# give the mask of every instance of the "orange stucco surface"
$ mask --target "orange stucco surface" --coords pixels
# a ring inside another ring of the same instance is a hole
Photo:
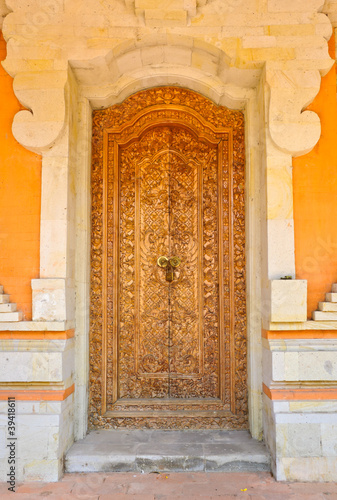
[[[322,130],[320,140],[314,149],[306,155],[293,159],[293,168],[294,218],[296,275],[297,279],[306,279],[308,283],[308,318],[317,309],[318,301],[325,301],[325,292],[331,291],[331,284],[337,281],[337,221],[336,217],[337,209],[337,114],[336,91],[336,66],[335,64],[328,74],[322,80],[320,92],[308,109],[316,112],[320,118]],[[334,52],[335,42],[333,36],[329,43],[331,57],[335,58]]]
[[[337,204],[337,115],[336,92],[336,69],[335,65],[323,79],[320,92],[308,109],[315,111],[321,119],[322,129],[321,139],[312,152],[307,155],[293,159],[293,175],[296,277],[308,280],[308,318],[317,307],[317,302],[324,299],[324,293],[331,290],[331,284],[337,280],[337,223],[335,219],[335,208]],[[39,277],[39,228],[41,196],[41,157],[24,149],[14,138],[11,132],[11,126],[15,113],[22,108],[14,94],[12,86],[12,79],[0,65],[0,248],[0,284],[4,286],[4,291],[11,295],[11,301],[17,303],[19,310],[23,311],[25,320],[31,320],[31,294],[30,279]],[[6,58],[5,43],[0,31],[0,61]],[[330,54],[334,58],[334,38],[330,42]]]
[[[41,158],[37,155],[24,149],[14,138],[11,132],[11,125],[15,114],[22,108],[14,94],[12,86],[12,79],[0,65],[0,208],[0,285],[4,285],[4,292],[11,295],[10,300],[17,303],[18,310],[22,311],[26,321],[31,319],[32,302],[30,280],[39,277],[39,250],[41,182]],[[1,31],[0,33],[0,61],[4,60],[6,56],[6,47]]]

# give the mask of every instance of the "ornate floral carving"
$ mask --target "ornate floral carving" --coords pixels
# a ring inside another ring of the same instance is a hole
[[[92,220],[91,383],[91,426],[210,427],[214,426],[240,428],[247,426],[245,283],[244,240],[244,154],[243,117],[241,113],[218,107],[198,94],[184,89],[165,87],[141,92],[112,108],[95,112],[93,121]],[[155,264],[159,255],[176,255],[182,258],[182,264],[175,272],[175,281],[170,285],[165,280],[165,273]],[[103,277],[104,247],[107,253],[107,278]],[[114,289],[114,274],[119,273],[118,290]],[[116,206],[120,213],[116,230]],[[113,311],[118,311],[118,328]],[[152,418],[154,410],[158,416],[156,420]],[[120,261],[112,262],[117,254]],[[108,238],[104,244],[103,233]],[[108,411],[102,416],[102,408]],[[104,144],[104,133],[108,138]]]

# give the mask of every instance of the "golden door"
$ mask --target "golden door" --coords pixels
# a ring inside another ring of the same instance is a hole
[[[160,427],[164,428],[213,427],[243,428],[247,425],[245,314],[244,251],[244,211],[243,118],[241,113],[218,107],[196,93],[183,89],[164,87],[138,93],[117,106],[94,113],[92,189],[92,281],[91,304],[91,422],[92,426],[107,425]]]

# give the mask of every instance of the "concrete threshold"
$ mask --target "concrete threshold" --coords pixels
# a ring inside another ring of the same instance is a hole
[[[78,441],[71,447],[66,456],[65,463],[66,472],[184,472],[189,471],[196,472],[200,471],[245,472],[270,471],[270,455],[263,443],[253,439],[247,431],[205,430],[96,430],[91,432],[83,439]]]

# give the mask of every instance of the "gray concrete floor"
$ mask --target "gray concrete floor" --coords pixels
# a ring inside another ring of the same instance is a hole
[[[82,440],[76,442],[67,454],[65,464],[66,472],[142,472],[223,471],[270,471],[270,456],[264,444],[252,439],[248,431],[200,430],[165,431],[161,430],[120,430],[101,430],[93,431]]]

